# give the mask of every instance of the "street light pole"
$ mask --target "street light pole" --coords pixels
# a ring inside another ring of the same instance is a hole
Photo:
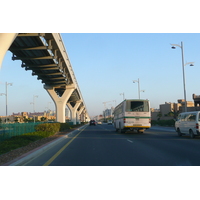
[[[138,79],[138,90],[139,100],[140,98],[140,86],[139,77]]]
[[[6,81],[6,119],[8,115],[8,91],[7,87],[8,85],[12,86],[12,83],[7,83]],[[7,123],[7,118],[6,121]]]
[[[34,95],[33,98],[33,108],[35,114],[35,97],[39,98],[37,97],[39,96]]]
[[[1,96],[4,95],[6,96],[6,121],[5,122],[7,123],[8,109],[8,92],[7,87],[8,85],[12,86],[12,83],[7,83],[7,81],[5,85],[6,89],[5,87],[6,93],[2,93],[0,94]]]
[[[120,95],[123,95],[123,101],[124,99],[124,93],[120,93]]]
[[[141,91],[144,92],[144,90],[141,90],[140,92],[140,82],[138,77],[138,80],[133,80],[133,83],[138,82],[138,96],[140,100],[140,93]]]
[[[181,40],[181,44],[182,58],[182,64],[183,78],[184,93],[184,97],[185,105],[184,103],[185,111],[186,112],[187,112],[187,108],[186,93],[185,81],[185,77],[184,62],[184,52],[183,43]]]
[[[184,48],[183,43],[181,40],[181,45],[175,44],[170,44],[172,45],[172,49],[173,49],[177,48],[174,46],[177,46],[181,48],[182,60],[182,65],[183,79],[184,94],[184,99],[185,103],[184,104],[184,109],[186,113],[187,111],[187,106],[186,93],[185,78],[185,71],[184,69],[186,65],[190,64],[190,66],[194,66],[193,63],[195,62],[191,62],[184,64]]]
[[[37,97],[39,96],[33,95],[33,102],[29,103],[32,104],[33,104],[33,112],[34,124],[35,122],[35,114],[34,116],[35,112],[35,97],[39,98]]]

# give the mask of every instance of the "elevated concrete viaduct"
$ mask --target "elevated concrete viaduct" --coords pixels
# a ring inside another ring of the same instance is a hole
[[[38,80],[41,80],[44,85],[44,88],[48,93],[52,99],[55,104],[56,110],[56,122],[65,122],[65,110],[66,106],[70,109],[71,113],[71,121],[75,124],[80,123],[80,119],[84,121],[89,121],[89,116],[80,90],[68,56],[63,42],[60,33],[0,33],[0,68],[5,55],[8,50],[13,53],[12,60],[21,60],[22,62],[21,66],[26,70],[32,70],[32,75],[35,76],[36,75]]]

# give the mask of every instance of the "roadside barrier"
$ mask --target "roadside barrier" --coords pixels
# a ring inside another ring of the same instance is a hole
[[[37,122],[35,123],[16,123],[10,124],[12,123],[4,124],[0,124],[0,142],[1,142],[14,136],[23,135],[21,134],[35,132],[36,130],[35,131],[35,126],[38,126],[36,125],[41,124],[45,122]]]

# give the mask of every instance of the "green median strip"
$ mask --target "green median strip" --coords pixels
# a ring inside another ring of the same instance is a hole
[[[0,143],[0,155],[4,154],[13,150],[29,145],[29,144],[42,139],[44,138],[48,138],[50,136],[54,135],[58,132],[61,132],[65,130],[69,130],[73,128],[78,127],[77,125],[70,125],[67,123],[47,123],[45,124],[40,124],[35,127],[36,132],[26,133],[21,135],[15,136],[12,137],[1,142]]]

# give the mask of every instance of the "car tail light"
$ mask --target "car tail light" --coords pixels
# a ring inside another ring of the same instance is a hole
[[[196,129],[199,129],[199,125],[200,124],[196,123]]]

